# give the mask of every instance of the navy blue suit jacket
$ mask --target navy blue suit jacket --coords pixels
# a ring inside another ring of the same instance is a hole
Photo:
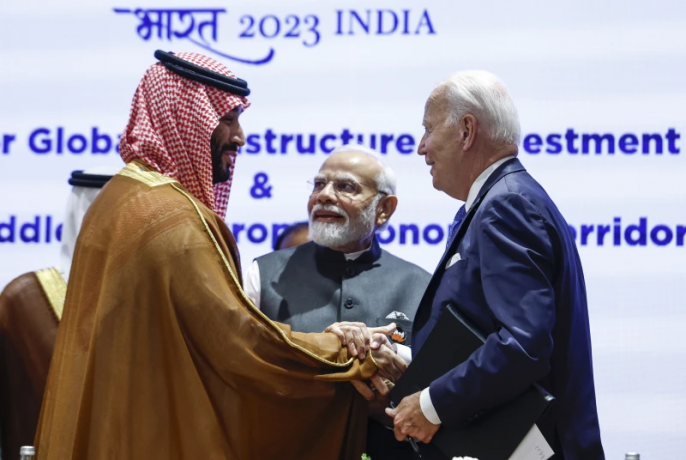
[[[432,383],[429,391],[434,406],[444,425],[458,425],[473,419],[492,407],[514,398],[536,381],[556,397],[557,401],[538,426],[550,441],[558,459],[600,460],[604,458],[600,437],[595,397],[587,303],[583,272],[574,239],[566,222],[546,192],[526,171],[518,159],[512,159],[501,165],[487,180],[450,245],[435,272],[416,314],[413,336],[413,355],[421,348],[446,305],[453,304],[487,336],[485,344],[473,353],[469,359]],[[456,252],[462,259],[446,269],[446,264]]]

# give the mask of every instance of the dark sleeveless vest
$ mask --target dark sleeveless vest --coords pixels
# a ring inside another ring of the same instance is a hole
[[[428,272],[381,249],[375,237],[371,249],[354,260],[346,260],[343,253],[310,242],[299,246],[274,252],[256,259],[260,270],[261,291],[260,308],[270,319],[290,325],[295,332],[320,332],[333,323],[343,321],[361,321],[371,328],[394,322],[398,325],[400,333],[393,337],[399,343],[409,344],[412,322],[419,304],[430,279]]]

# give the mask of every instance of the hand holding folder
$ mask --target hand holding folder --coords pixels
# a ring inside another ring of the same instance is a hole
[[[468,456],[484,460],[508,460],[536,422],[552,402],[555,399],[538,385],[532,385],[529,389],[516,398],[481,415],[475,416],[471,422],[459,428],[441,426],[431,442],[448,458],[459,456]],[[405,397],[427,388],[433,381],[468,359],[475,350],[482,346],[484,338],[456,308],[448,305],[420,351],[417,354],[403,376],[390,393],[390,399],[396,406]]]

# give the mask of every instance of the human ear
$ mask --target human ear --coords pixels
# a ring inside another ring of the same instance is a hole
[[[461,121],[461,138],[460,140],[463,144],[463,151],[467,151],[475,144],[478,127],[478,123],[475,117],[471,114],[466,114]]]
[[[390,195],[383,198],[378,205],[377,210],[376,225],[378,226],[382,225],[389,220],[395,211],[398,201],[397,197],[393,195]]]

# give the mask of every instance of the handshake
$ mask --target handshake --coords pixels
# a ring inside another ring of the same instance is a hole
[[[360,322],[339,322],[327,327],[324,332],[334,333],[347,348],[350,354],[362,360],[370,353],[379,370],[367,381],[352,381],[353,386],[368,401],[369,416],[381,424],[393,428],[396,439],[402,441],[409,437],[425,443],[429,443],[441,425],[435,424],[427,419],[421,407],[420,392],[405,397],[395,409],[390,407],[389,393],[408,367],[408,363],[398,353],[400,347],[388,338],[396,329],[396,325],[392,323],[386,326],[371,328]]]
[[[388,396],[390,391],[406,370],[408,364],[398,355],[397,345],[388,338],[396,329],[396,325],[392,323],[381,327],[369,328],[362,322],[339,322],[327,327],[324,332],[334,333],[340,340],[343,346],[347,347],[350,355],[362,360],[371,355],[378,368],[378,372],[367,381],[355,381],[351,382],[358,392],[369,401],[370,417],[387,426],[393,426],[393,419],[386,414],[385,409],[389,404]]]

